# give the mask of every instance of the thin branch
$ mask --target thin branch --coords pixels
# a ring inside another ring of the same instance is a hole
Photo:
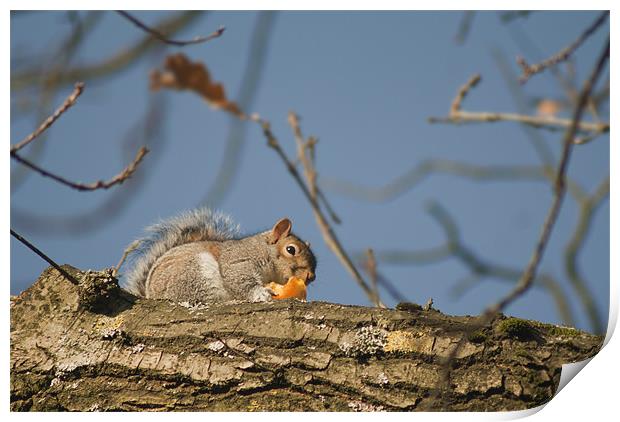
[[[603,200],[609,196],[610,182],[609,176],[607,176],[592,195],[583,201],[579,203],[580,207],[578,221],[573,234],[564,251],[565,269],[570,282],[582,302],[589,319],[593,331],[598,332],[602,332],[604,328],[601,320],[599,308],[597,307],[593,296],[587,287],[588,283],[584,279],[579,269],[577,258],[584,244],[585,238],[590,231],[592,222],[596,211]]]
[[[10,149],[11,154],[15,153],[38,137],[42,133],[55,123],[56,120],[66,111],[75,104],[78,98],[82,93],[84,89],[84,83],[80,82],[75,84],[73,92],[68,96],[60,107],[50,116],[33,132],[25,138],[16,144],[12,145]]]
[[[71,275],[55,262],[35,246],[12,229],[10,229],[11,235],[30,249],[36,254],[47,262],[52,266],[71,282],[76,285],[79,285],[79,281]]]
[[[595,32],[605,21],[609,15],[609,11],[603,11],[597,18],[575,41],[554,55],[539,63],[532,65],[528,64],[523,57],[517,57],[517,62],[521,67],[523,72],[519,79],[521,83],[524,83],[533,75],[543,71],[548,67],[553,66],[561,62],[566,61],[581,44]]]
[[[568,119],[557,118],[552,116],[534,116],[511,113],[485,112],[476,112],[462,111],[461,104],[463,100],[472,88],[478,84],[480,80],[480,75],[474,74],[467,83],[460,87],[451,105],[449,115],[445,117],[428,117],[428,123],[446,123],[455,124],[489,122],[508,121],[521,123],[538,128],[544,128],[550,130],[557,130],[570,128],[574,122]],[[604,122],[583,122],[579,121],[577,125],[575,132],[580,131],[600,133],[604,133],[609,131],[609,124]]]
[[[170,39],[159,31],[148,26],[132,15],[125,11],[119,10],[116,12],[138,27],[154,36],[154,37],[167,44],[179,46],[184,46],[192,44],[197,44],[206,42],[221,36],[226,28],[222,26],[208,36],[198,36],[191,40],[182,41]]]
[[[393,283],[384,276],[377,270],[377,283],[383,287],[385,291],[398,303],[403,302],[408,302],[407,297],[400,292],[394,285]]]
[[[463,101],[471,89],[472,89],[480,82],[481,78],[480,74],[474,74],[465,84],[460,87],[452,103],[451,102],[450,113],[451,116],[457,113],[461,110],[461,105]]]
[[[491,54],[497,65],[506,85],[507,85],[518,113],[522,114],[526,114],[531,108],[526,98],[521,85],[516,82],[517,77],[511,64],[503,53],[498,49],[492,49]],[[548,145],[542,133],[536,129],[528,125],[523,124],[519,127],[526,133],[528,140],[534,149],[541,163],[546,166],[551,166],[555,163],[554,155],[551,149]]]
[[[559,118],[551,116],[538,116],[524,115],[513,113],[485,112],[477,112],[459,111],[456,113],[446,117],[428,117],[428,123],[443,123],[458,124],[487,122],[488,123],[504,121],[522,123],[537,128],[542,128],[553,131],[570,128],[572,120]],[[577,126],[577,131],[593,132],[597,134],[609,132],[609,123],[601,122],[579,122]]]
[[[363,278],[342,246],[322,211],[317,200],[316,172],[310,159],[305,150],[297,116],[293,113],[289,113],[289,123],[292,127],[298,144],[298,148],[299,158],[303,165],[307,183],[306,185],[293,164],[288,158],[271,131],[269,122],[255,118],[262,126],[264,134],[268,141],[268,145],[276,151],[287,167],[287,168],[302,190],[304,194],[310,203],[318,225],[320,230],[327,245],[337,257],[353,277],[356,282],[375,305],[381,307],[386,307],[383,303],[375,297],[374,293]]]
[[[378,289],[378,281],[377,264],[373,250],[374,249],[368,248],[366,251],[367,258],[365,262],[365,268],[370,277],[371,286],[375,296],[375,301],[376,303],[380,302],[380,297]]]
[[[297,160],[302,163],[302,165],[306,174],[306,179],[309,180],[308,177],[312,178],[310,185],[313,190],[313,195],[316,201],[320,200],[322,202],[331,218],[336,224],[340,224],[341,220],[335,212],[320,188],[318,187],[317,182],[318,175],[315,169],[315,148],[318,141],[315,137],[309,137],[307,141],[304,141],[299,124],[299,117],[290,111],[288,118],[289,124],[293,130],[298,149],[298,155]],[[307,149],[309,153],[308,157],[305,152]]]
[[[150,151],[145,147],[141,147],[133,161],[122,171],[111,179],[107,181],[100,180],[87,184],[71,181],[48,171],[23,158],[16,153],[12,153],[11,157],[22,164],[41,174],[42,176],[51,178],[56,181],[79,191],[93,191],[99,189],[108,189],[114,185],[122,183],[134,173],[145,155]]]
[[[405,173],[394,180],[382,186],[374,188],[362,186],[350,182],[329,178],[322,178],[322,187],[356,199],[377,202],[392,200],[414,188],[435,173],[445,174],[462,177],[476,181],[525,180],[547,180],[545,168],[540,166],[514,165],[478,165],[449,160],[437,159],[428,159],[416,165]]]

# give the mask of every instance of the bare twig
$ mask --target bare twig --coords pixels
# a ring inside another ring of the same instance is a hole
[[[510,92],[512,98],[517,110],[521,114],[527,114],[531,107],[529,104],[522,87],[516,80],[517,78],[512,65],[503,53],[498,49],[492,49],[492,56],[495,60],[506,85]],[[536,129],[523,123],[520,127],[525,133],[528,140],[534,149],[540,161],[543,165],[551,167],[555,162],[554,154],[541,133]]]
[[[307,186],[303,181],[296,168],[288,158],[280,146],[270,129],[269,123],[263,120],[258,120],[263,128],[264,134],[268,141],[268,145],[274,149],[285,163],[289,171],[293,176],[309,201],[319,228],[327,245],[338,258],[372,302],[377,306],[382,307],[386,307],[374,294],[353,263],[351,259],[344,249],[324,215],[319,205],[317,198],[316,173],[310,155],[306,153],[297,116],[292,111],[289,115],[289,123],[293,129],[297,143],[299,158],[304,168]]]
[[[411,169],[391,182],[376,188],[362,186],[349,182],[327,178],[321,179],[323,187],[355,199],[370,201],[381,202],[392,200],[414,188],[435,173],[453,175],[479,182],[490,181],[543,181],[548,180],[552,183],[555,179],[555,173],[553,168],[547,165],[539,166],[515,165],[477,165],[450,160],[428,159],[416,165]],[[571,179],[567,179],[567,188],[577,201],[586,196],[583,190],[578,184]]]
[[[382,202],[392,200],[414,188],[435,173],[458,176],[477,181],[520,180],[546,180],[546,170],[540,166],[517,165],[513,166],[505,165],[478,165],[449,160],[437,159],[428,159],[419,163],[402,175],[387,184],[375,188],[362,186],[349,182],[331,178],[322,178],[322,187],[356,199],[377,202]]]
[[[366,271],[368,272],[371,284],[371,286],[375,296],[375,302],[380,302],[380,297],[378,289],[378,280],[377,265],[373,249],[369,248],[366,251],[367,258],[365,263]]]
[[[116,277],[121,267],[124,263],[129,254],[141,246],[141,241],[139,240],[135,240],[125,249],[119,261],[115,267],[113,267],[113,275]]]
[[[523,57],[518,57],[517,62],[521,67],[523,72],[519,79],[521,83],[524,83],[533,75],[541,72],[548,67],[553,66],[568,59],[575,50],[580,47],[582,43],[594,33],[605,21],[609,15],[609,11],[603,11],[597,18],[575,41],[554,55],[539,63],[532,65],[528,64]]]
[[[430,117],[427,119],[429,123],[449,123],[453,124],[472,123],[488,122],[509,121],[523,123],[538,128],[544,128],[550,130],[566,129],[572,126],[573,120],[557,118],[552,116],[534,116],[511,113],[485,112],[476,112],[462,111],[461,106],[462,102],[471,89],[479,83],[480,79],[480,75],[476,74],[471,77],[467,83],[460,87],[451,105],[448,117]],[[609,124],[604,122],[580,122],[577,123],[576,131],[582,131],[598,133],[609,132]]]
[[[209,35],[207,36],[198,36],[191,40],[187,40],[183,41],[170,39],[159,31],[148,26],[132,15],[125,11],[119,10],[118,13],[138,27],[154,36],[154,37],[167,44],[179,46],[184,46],[194,44],[203,43],[219,37],[224,33],[226,27],[221,27]]]
[[[107,181],[100,180],[87,184],[71,181],[62,177],[52,173],[23,158],[16,153],[12,153],[11,157],[22,164],[41,174],[42,176],[51,178],[56,181],[79,191],[93,191],[99,189],[107,189],[117,184],[121,184],[134,173],[145,155],[149,152],[146,147],[141,147],[133,161],[122,171],[111,179]]]
[[[76,103],[78,97],[83,93],[85,83],[79,82],[75,84],[73,92],[68,96],[60,107],[50,116],[33,132],[25,138],[16,144],[12,145],[10,149],[11,154],[16,152],[31,142],[51,126],[52,126],[57,119],[66,111]]]
[[[315,155],[315,147],[318,141],[315,137],[309,137],[307,141],[304,141],[299,124],[299,117],[290,111],[288,118],[289,124],[293,130],[298,149],[297,160],[302,163],[302,165],[306,174],[306,178],[310,177],[311,181],[310,185],[312,189],[316,201],[320,200],[322,202],[331,218],[336,224],[340,224],[341,220],[335,212],[320,188],[318,187],[317,180],[318,176],[314,167]],[[308,149],[309,155],[304,152]]]
[[[569,280],[583,304],[591,326],[594,332],[602,332],[604,328],[601,320],[599,308],[597,307],[593,296],[587,286],[588,284],[584,279],[578,267],[578,262],[577,257],[583,246],[585,238],[590,231],[591,225],[595,212],[603,201],[609,196],[610,182],[609,176],[607,176],[598,187],[593,194],[579,203],[580,207],[578,221],[573,234],[564,251],[564,256],[566,272]]]
[[[553,200],[542,227],[540,235],[528,264],[519,281],[512,291],[490,306],[482,313],[453,349],[446,360],[443,377],[446,387],[450,385],[450,370],[455,358],[467,339],[468,334],[487,325],[494,319],[496,315],[529,290],[534,281],[539,264],[542,259],[545,249],[558,216],[565,193],[565,175],[568,163],[572,150],[574,137],[588,99],[609,57],[609,38],[592,72],[584,84],[579,94],[578,101],[572,116],[572,124],[564,134],[562,143],[563,147],[554,185],[555,190]]]
[[[472,88],[473,88],[480,82],[481,78],[480,74],[474,74],[465,84],[460,87],[452,103],[450,109],[450,116],[454,115],[460,111],[462,102]]]
[[[30,249],[36,254],[47,262],[51,265],[73,284],[78,285],[79,281],[60,266],[40,250],[22,236],[16,232],[12,229],[10,229],[11,235]]]
[[[554,131],[569,128],[572,124],[571,120],[548,116],[534,116],[511,113],[485,112],[477,112],[460,111],[447,117],[428,117],[428,123],[446,123],[457,124],[486,122],[490,123],[495,122],[506,121],[522,123],[537,128],[542,128]],[[598,123],[594,122],[579,122],[577,126],[577,131],[582,131],[593,132],[598,134],[609,132],[609,123],[602,122]]]

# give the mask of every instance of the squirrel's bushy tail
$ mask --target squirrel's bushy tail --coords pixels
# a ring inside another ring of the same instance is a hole
[[[170,249],[186,243],[205,240],[214,240],[219,241],[237,238],[239,234],[239,227],[228,215],[206,208],[199,208],[162,221],[146,228],[146,235],[134,242],[135,248],[128,254],[128,264],[130,268],[126,274],[122,276],[122,283],[125,289],[136,295],[144,296],[146,279],[153,264]]]

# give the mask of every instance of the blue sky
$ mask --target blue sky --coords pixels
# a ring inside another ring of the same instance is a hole
[[[515,75],[519,73],[514,58],[521,54],[533,63],[562,49],[596,18],[597,12],[539,12],[506,24],[493,12],[476,13],[467,39],[461,46],[453,41],[463,14],[456,12],[285,12],[272,15],[257,92],[249,108],[272,122],[273,131],[290,154],[296,150],[287,119],[289,109],[299,113],[304,134],[318,136],[317,169],[329,200],[344,222],[335,229],[346,249],[353,253],[372,247],[378,255],[385,250],[420,251],[444,244],[445,234],[425,210],[430,200],[439,203],[455,220],[465,244],[483,260],[521,270],[527,265],[552,196],[549,184],[538,181],[473,181],[448,175],[434,175],[389,202],[373,203],[356,200],[329,189],[330,181],[339,180],[370,187],[383,186],[427,159],[447,159],[476,165],[536,165],[540,163],[524,129],[513,122],[459,126],[428,124],[427,117],[446,115],[457,90],[474,72],[482,74],[482,82],[467,97],[462,108],[473,111],[518,111],[497,61],[501,56]],[[108,178],[120,171],[144,142],[152,149],[133,180],[107,191],[77,192],[32,173],[11,195],[11,226],[56,260],[87,270],[115,265],[125,246],[149,224],[199,204],[215,181],[233,120],[223,112],[211,109],[193,93],[151,93],[148,89],[148,72],[161,64],[166,54],[181,51],[193,60],[206,63],[216,81],[222,82],[233,99],[239,96],[257,17],[255,12],[212,12],[197,20],[173,38],[186,39],[226,26],[224,36],[208,43],[182,47],[165,46],[145,56],[128,69],[106,78],[84,79],[87,88],[77,104],[51,128],[37,163],[74,180],[89,181]],[[311,285],[308,299],[366,305],[368,301],[323,242],[308,204],[274,152],[268,148],[259,128],[249,122],[241,126],[246,134],[232,187],[216,207],[232,215],[248,233],[270,228],[279,217],[290,216],[295,232],[311,242],[319,261],[316,282]],[[459,260],[453,258],[421,266],[387,264],[379,260],[379,269],[411,302],[424,303],[431,296],[439,310],[453,314],[475,314],[512,288],[510,283],[488,277],[458,299],[449,294],[453,286],[471,273]],[[12,74],[32,62],[47,63],[71,28],[65,12],[44,12],[11,17],[11,52]],[[602,202],[577,262],[603,318],[607,316],[609,300],[609,203]],[[74,66],[100,62],[144,37],[143,33],[116,13],[107,12],[68,64]],[[591,329],[582,306],[568,282],[562,255],[579,216],[573,197],[567,197],[540,270],[554,276],[566,291],[578,328]],[[605,135],[575,149],[567,172],[590,194],[609,173],[609,137]],[[33,282],[47,264],[11,238],[11,293],[18,293]],[[551,297],[537,288],[508,308],[505,313],[560,324],[561,320]],[[38,99],[31,91],[12,91],[11,143],[20,140],[40,123],[36,113],[17,115],[17,106]],[[579,84],[587,76],[610,30],[607,23],[575,53],[575,71]],[[522,89],[528,96],[557,97],[563,93],[550,72],[533,77]],[[155,131],[145,137],[143,129],[131,130],[153,104],[162,104]],[[557,160],[562,132],[537,131]],[[151,25],[172,12],[135,12]],[[69,84],[57,93],[51,104],[60,104],[72,88]],[[103,205],[114,212],[110,217],[91,213]],[[522,43],[523,33],[536,44],[537,51]],[[382,297],[390,307],[397,303],[382,290]],[[43,226],[26,217],[46,216]],[[74,227],[85,215],[88,228]],[[118,193],[136,184],[130,195]],[[601,109],[606,121],[609,110]]]

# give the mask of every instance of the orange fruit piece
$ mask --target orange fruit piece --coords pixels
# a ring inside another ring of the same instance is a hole
[[[274,291],[275,295],[271,295],[275,299],[280,299],[295,298],[303,300],[306,300],[306,287],[305,281],[299,278],[295,277],[290,277],[286,284],[282,285],[274,282],[268,283],[266,287],[267,287]]]

